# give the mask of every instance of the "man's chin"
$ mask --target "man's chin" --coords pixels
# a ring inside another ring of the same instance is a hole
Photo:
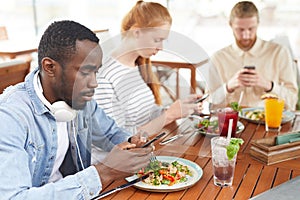
[[[77,110],[83,110],[86,106],[87,102],[82,102],[84,103],[73,103],[72,105],[72,109]]]
[[[252,41],[244,41],[242,42],[238,42],[238,46],[242,49],[244,50],[248,50],[251,49],[254,44]]]

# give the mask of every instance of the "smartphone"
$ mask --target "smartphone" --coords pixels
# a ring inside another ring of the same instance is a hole
[[[255,70],[255,66],[244,66],[245,69],[248,69]]]
[[[255,66],[244,66],[244,70],[245,69],[255,70]],[[245,74],[251,74],[253,73],[247,72],[242,73]]]
[[[145,143],[145,144],[140,147],[143,148],[147,147],[154,142],[162,137],[167,133],[164,132],[160,134],[155,137],[149,141]]]
[[[205,94],[200,98],[198,99],[194,102],[196,104],[203,101],[208,98],[209,94],[207,93]]]

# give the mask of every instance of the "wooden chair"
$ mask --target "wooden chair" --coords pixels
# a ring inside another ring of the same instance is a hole
[[[162,88],[164,89],[166,93],[173,102],[176,101],[179,89],[179,70],[177,69],[173,69],[167,66],[162,66],[155,64],[153,66],[156,72],[157,77],[160,83]],[[176,73],[176,92],[173,91],[166,83],[173,73]]]
[[[300,110],[300,72],[298,62],[298,61],[296,58],[293,60],[296,73],[298,88],[298,100],[296,106],[296,110]]]
[[[9,61],[10,59],[14,59],[16,58],[28,61],[29,62],[31,62],[33,58],[32,55],[32,51],[37,51],[34,49],[30,49],[30,50],[22,52],[22,55],[13,55],[7,56],[9,55],[3,56],[5,55],[1,56],[0,57],[0,62],[1,60],[4,61]],[[0,41],[7,40],[9,40],[9,39],[6,27],[4,26],[0,26]],[[14,43],[12,43],[12,45],[17,45]],[[7,45],[6,43],[5,47]],[[7,41],[3,41],[5,42]],[[8,52],[10,52],[9,50]]]
[[[108,29],[101,29],[97,30],[92,31],[96,34],[100,33],[107,32],[110,30]]]
[[[8,40],[8,36],[7,31],[5,26],[0,26],[0,40]]]
[[[8,40],[8,36],[7,31],[5,26],[0,26],[0,41],[7,40]],[[7,58],[0,56],[0,61],[3,60],[5,60]]]
[[[3,92],[5,88],[11,85],[13,85],[24,81],[26,75],[29,73],[30,69],[30,62],[28,62],[20,60],[11,60],[11,61],[0,63],[0,94]]]
[[[103,29],[101,30],[95,30],[93,31],[99,39],[100,40],[99,43],[102,49],[104,56],[104,57],[110,54],[112,50],[116,48],[116,47],[119,42],[118,37],[112,37],[111,33],[110,33],[109,29]]]
[[[110,36],[109,29],[101,29],[99,30],[95,30],[93,31],[100,40],[100,44],[101,43],[110,38]]]

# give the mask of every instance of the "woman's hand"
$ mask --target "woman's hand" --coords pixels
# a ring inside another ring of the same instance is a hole
[[[197,112],[195,113],[200,113],[202,110],[202,102],[196,103],[197,104],[193,103],[199,98],[201,98],[201,95],[192,95],[187,98],[182,100],[177,100],[172,104],[168,110],[166,110],[166,116],[167,124],[175,120],[186,117],[191,114]]]

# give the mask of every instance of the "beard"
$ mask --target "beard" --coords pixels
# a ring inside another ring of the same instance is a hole
[[[256,40],[256,36],[254,39],[241,40],[237,40],[236,38],[236,42],[238,46],[238,47],[245,51],[247,51],[251,49],[254,45]]]

